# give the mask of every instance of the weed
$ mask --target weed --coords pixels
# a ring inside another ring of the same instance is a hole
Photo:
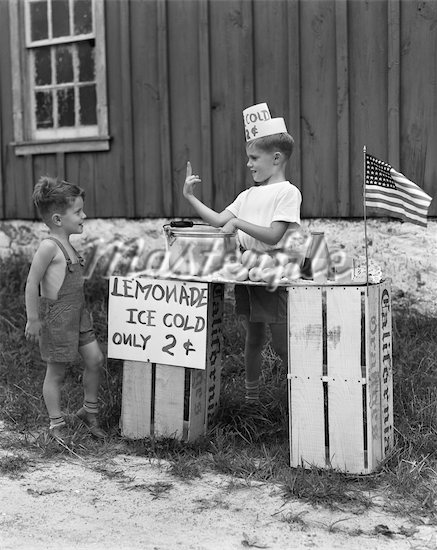
[[[15,477],[28,469],[31,460],[27,457],[20,455],[13,455],[9,456],[4,456],[0,458],[0,475],[7,475],[11,477]]]
[[[306,511],[302,511],[298,513],[294,513],[290,512],[286,514],[281,516],[281,521],[288,524],[295,526],[298,526],[301,530],[305,530],[308,526],[308,525],[305,521],[302,516],[306,514],[308,512]]]
[[[148,484],[145,483],[132,485],[126,488],[126,490],[147,490],[152,495],[152,499],[155,500],[162,497],[169,491],[173,488],[173,484],[168,482],[156,482],[158,483]]]
[[[341,473],[329,470],[308,469],[296,468],[291,471],[283,480],[283,486],[286,496],[291,496],[311,502],[313,504],[320,504],[333,508],[340,509],[346,505],[349,512],[354,510],[359,513],[371,506],[371,498],[365,493],[369,488],[371,481],[367,479],[349,479]]]
[[[242,546],[250,548],[268,548],[269,546],[262,543],[257,540],[257,538],[253,537],[250,536],[243,532],[243,539],[241,542]]]
[[[188,480],[201,477],[202,472],[200,466],[199,461],[194,458],[187,457],[183,455],[178,455],[180,456],[174,458],[171,464],[170,469],[170,473],[178,478]]]

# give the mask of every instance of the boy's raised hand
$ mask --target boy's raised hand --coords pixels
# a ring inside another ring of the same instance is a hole
[[[192,172],[192,167],[190,162],[189,161],[187,162],[186,177],[183,189],[183,194],[186,198],[188,196],[194,195],[194,188],[197,183],[201,183],[201,180],[198,175],[193,175]]]

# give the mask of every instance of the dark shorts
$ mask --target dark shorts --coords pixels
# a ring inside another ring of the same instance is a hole
[[[265,286],[239,285],[236,284],[234,290],[236,311],[237,315],[243,315],[248,317],[250,322],[279,323],[285,323],[287,320],[287,290],[283,287],[279,287],[274,291],[269,291]]]
[[[40,315],[41,323],[40,348],[41,356],[44,361],[51,362],[70,362],[76,359],[79,348],[89,343],[93,342],[96,338],[93,328],[91,316],[88,310],[84,308],[82,303],[69,303],[62,300],[53,300],[42,297],[40,299]]]

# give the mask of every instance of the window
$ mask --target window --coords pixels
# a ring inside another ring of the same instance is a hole
[[[95,150],[108,150],[109,144],[106,99],[106,79],[103,0],[10,0],[13,80],[15,147],[16,155],[47,152]]]

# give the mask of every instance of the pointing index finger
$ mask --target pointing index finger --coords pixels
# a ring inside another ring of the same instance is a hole
[[[186,178],[191,177],[192,173],[192,167],[190,161],[188,161],[187,164],[186,174]]]

